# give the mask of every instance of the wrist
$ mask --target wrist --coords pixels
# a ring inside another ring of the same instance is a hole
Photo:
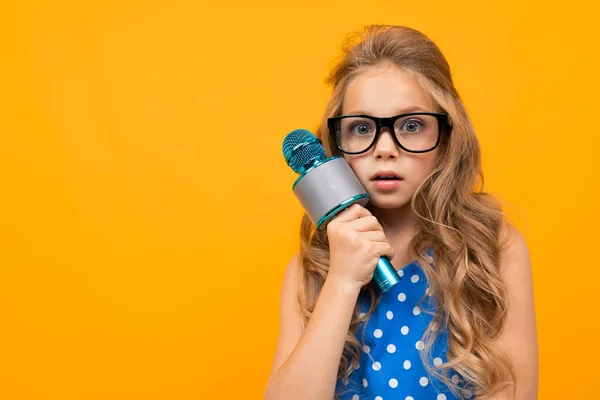
[[[325,281],[324,286],[326,286],[342,296],[357,297],[362,287],[362,285],[358,282],[343,278],[330,275],[328,275]]]

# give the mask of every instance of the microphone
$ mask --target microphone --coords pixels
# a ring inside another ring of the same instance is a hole
[[[356,203],[365,206],[368,202],[370,197],[344,158],[336,156],[327,158],[321,141],[309,131],[304,129],[298,129],[289,133],[284,139],[282,147],[283,154],[287,163],[299,176],[293,185],[292,190],[301,203],[307,214],[318,230],[325,230],[328,223],[332,221],[337,214]],[[386,256],[382,256],[379,260],[373,275],[373,279],[381,293],[385,293],[401,279],[394,267]]]

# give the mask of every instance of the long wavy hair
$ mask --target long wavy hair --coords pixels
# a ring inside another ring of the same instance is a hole
[[[417,216],[416,232],[409,244],[409,249],[423,269],[435,299],[435,311],[430,313],[432,320],[422,339],[426,346],[420,356],[428,371],[448,386],[458,398],[467,398],[474,394],[483,400],[505,385],[516,386],[516,375],[510,358],[493,345],[503,330],[507,312],[507,293],[501,279],[499,261],[502,249],[501,228],[506,221],[499,200],[483,190],[483,177],[479,144],[467,112],[453,83],[448,63],[438,47],[424,34],[407,26],[369,25],[361,31],[350,33],[342,46],[343,53],[325,81],[333,90],[316,132],[329,156],[343,156],[331,142],[326,118],[340,115],[345,91],[349,83],[357,76],[368,69],[392,65],[409,73],[433,98],[438,112],[449,113],[449,123],[445,130],[436,164],[415,192],[411,201],[412,212]],[[318,231],[305,213],[301,220],[299,256],[301,263],[298,297],[304,328],[308,323],[329,270],[329,245],[326,231]],[[347,383],[349,375],[358,368],[362,350],[357,334],[360,322],[366,323],[379,303],[380,297],[374,285],[365,285],[360,292],[371,300],[368,311],[360,314],[358,302],[350,323],[338,372],[338,380]],[[436,366],[429,363],[432,345],[443,329],[448,333],[447,363]],[[449,378],[451,370],[460,378],[458,382]],[[426,253],[433,248],[433,260]]]

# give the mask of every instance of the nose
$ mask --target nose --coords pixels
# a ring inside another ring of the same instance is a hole
[[[399,149],[395,142],[391,132],[390,132],[388,128],[383,128],[374,146],[374,152],[373,154],[375,158],[391,158],[393,159],[399,157]]]

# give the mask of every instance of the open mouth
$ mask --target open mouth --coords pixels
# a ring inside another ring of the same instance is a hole
[[[371,180],[376,181],[397,181],[402,180],[402,177],[398,175],[395,171],[391,170],[380,170],[371,176]]]

